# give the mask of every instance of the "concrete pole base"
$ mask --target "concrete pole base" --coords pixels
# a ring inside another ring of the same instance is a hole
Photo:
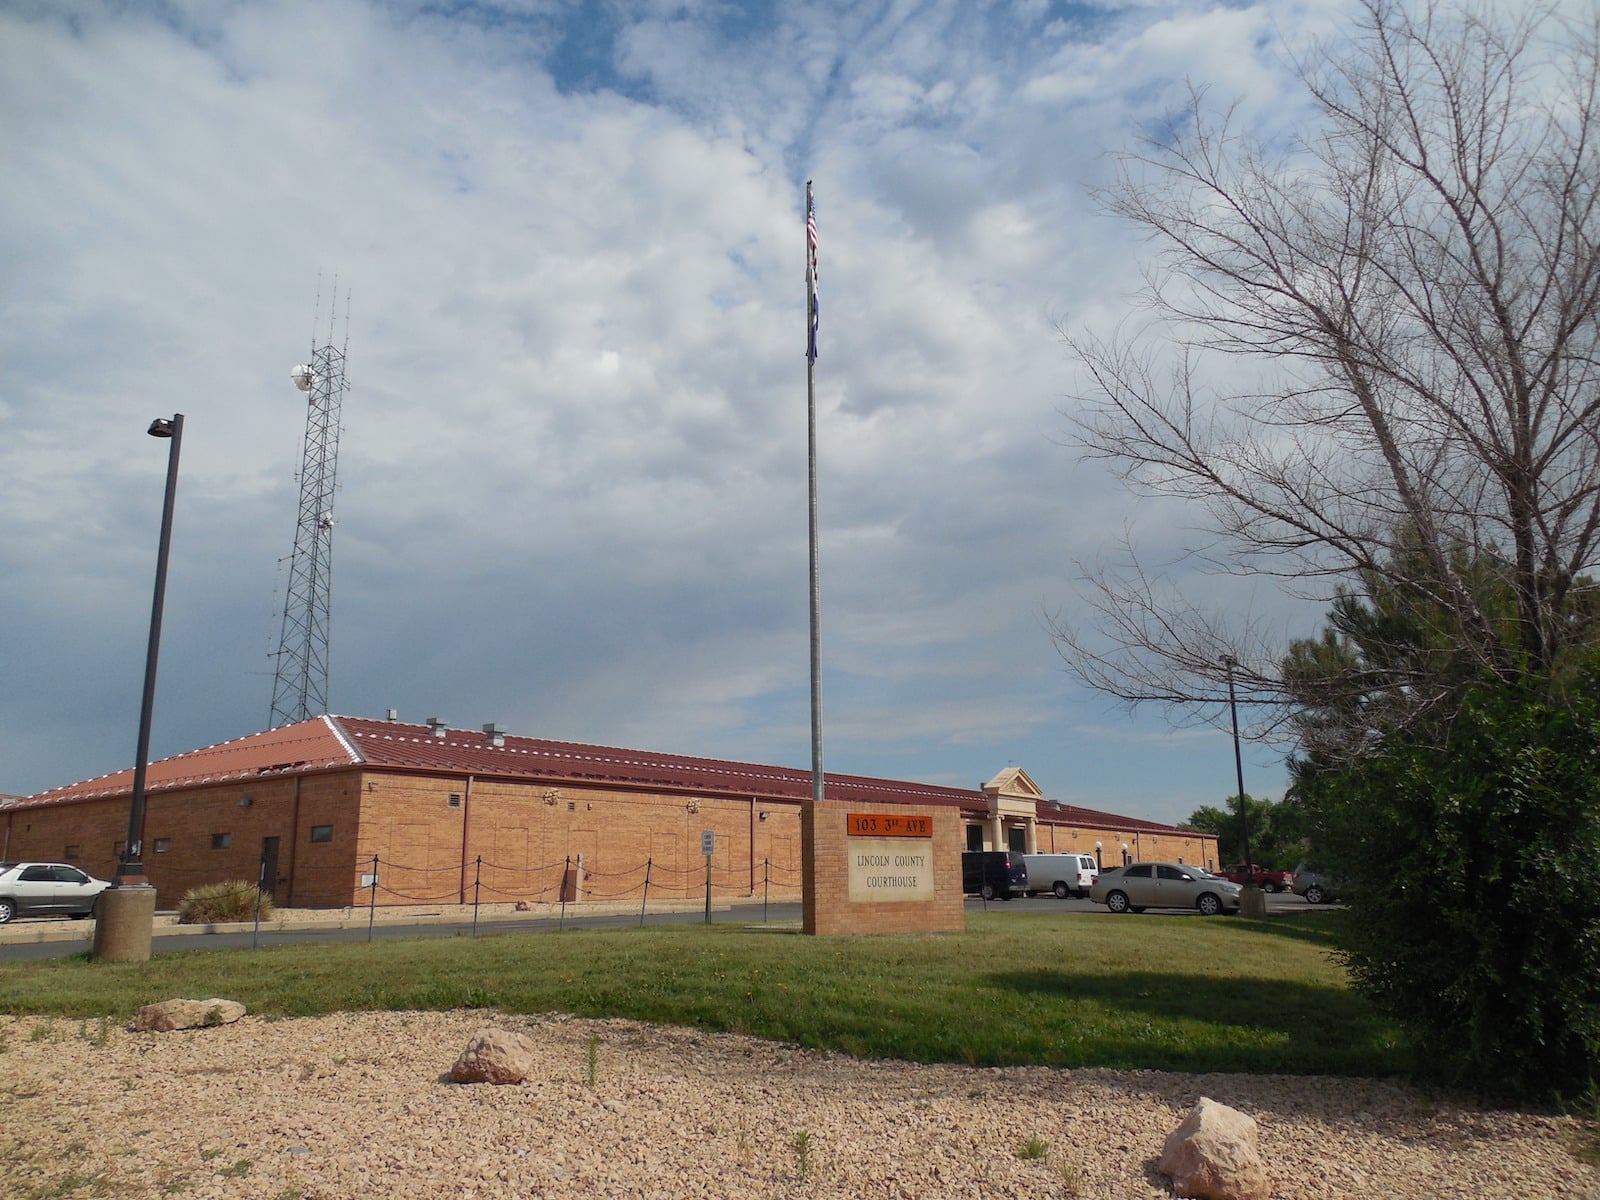
[[[94,934],[90,957],[91,961],[118,962],[148,962],[152,953],[153,925],[156,906],[156,889],[150,886],[134,886],[124,885],[107,888],[98,899]]]
[[[1264,890],[1258,887],[1243,887],[1241,891],[1240,898],[1241,902],[1240,915],[1249,918],[1265,919],[1267,915],[1266,896]]]

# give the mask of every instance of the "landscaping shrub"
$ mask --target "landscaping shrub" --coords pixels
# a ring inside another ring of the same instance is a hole
[[[1351,886],[1348,964],[1356,987],[1404,1025],[1419,1048],[1419,1058],[1444,1080],[1499,1096],[1572,1102],[1600,1093],[1600,819],[1600,670],[1590,668],[1560,703],[1510,686],[1487,683],[1471,692],[1447,729],[1434,738],[1392,737],[1356,765],[1306,778],[1318,846],[1329,867]]]
[[[242,880],[236,880],[197,887],[188,891],[179,903],[177,911],[178,922],[184,924],[203,924],[253,921],[257,914],[258,895],[262,920],[270,917],[275,910],[270,896],[259,892],[256,885]]]

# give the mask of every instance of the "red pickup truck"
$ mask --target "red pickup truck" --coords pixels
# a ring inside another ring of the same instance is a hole
[[[1290,890],[1292,879],[1292,872],[1271,870],[1257,865],[1241,863],[1229,866],[1218,872],[1222,877],[1240,885],[1258,887],[1269,893],[1276,893]]]

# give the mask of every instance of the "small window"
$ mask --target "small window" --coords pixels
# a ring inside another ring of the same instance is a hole
[[[81,849],[79,845],[74,844],[65,846],[63,853],[63,857],[69,861],[74,860],[80,857]]]
[[[214,850],[221,850],[231,848],[231,833],[213,833],[211,836],[211,848]]]
[[[448,797],[448,806],[454,808],[459,808],[462,804],[462,793],[450,793]]]
[[[170,838],[159,838],[152,840],[153,852],[159,854],[163,854],[170,851]]]
[[[310,830],[310,842],[315,843],[330,843],[333,839],[333,826],[329,824],[312,826]]]

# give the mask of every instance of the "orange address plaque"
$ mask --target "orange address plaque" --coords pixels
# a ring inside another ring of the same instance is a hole
[[[873,814],[848,813],[847,818],[847,836],[932,838],[933,834],[932,818],[928,816],[877,813]]]

